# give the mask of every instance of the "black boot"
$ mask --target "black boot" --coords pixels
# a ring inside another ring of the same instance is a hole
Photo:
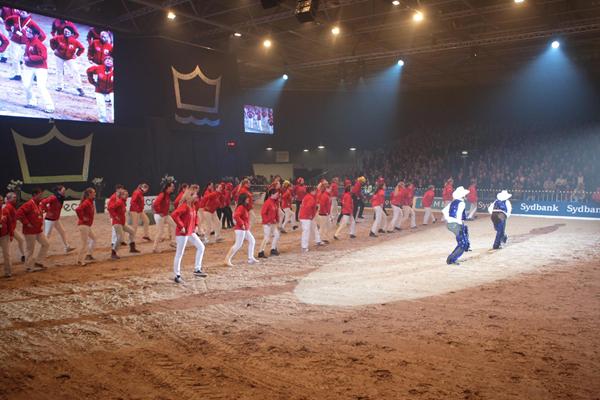
[[[270,254],[270,256],[279,256],[280,254],[277,249],[271,249]]]
[[[267,258],[267,257],[264,253],[264,251],[260,251],[258,254],[258,258]]]
[[[132,241],[129,245],[130,249],[130,253],[140,253],[140,251],[136,249],[135,243],[133,242]]]
[[[111,259],[116,260],[120,259],[120,258],[117,254],[115,250],[111,250]]]

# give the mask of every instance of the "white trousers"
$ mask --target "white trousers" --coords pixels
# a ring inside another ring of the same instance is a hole
[[[69,74],[76,88],[82,88],[82,83],[81,76],[78,72],[75,59],[69,60],[65,60],[59,57],[55,56],[56,64],[57,84],[57,88],[64,88],[64,76],[66,71]]]
[[[100,122],[107,122],[114,121],[114,93],[106,94],[99,93],[95,93],[96,103],[97,104],[98,116]],[[110,113],[106,110],[110,109],[107,103],[108,101],[111,104]]]
[[[339,215],[340,210],[339,209],[338,202],[338,198],[336,197],[332,197],[331,200],[331,211],[330,211],[332,218],[333,221],[337,221],[337,219]]]
[[[330,218],[332,218],[328,215],[317,215],[316,220],[317,218],[317,223],[321,240],[329,240],[329,236],[331,228],[331,223]]]
[[[25,50],[25,46],[15,43],[11,41],[8,47],[11,66],[12,71],[14,75],[22,75],[22,68],[21,64],[23,60]]]
[[[264,236],[260,246],[259,251],[262,252],[265,250],[267,244],[271,239],[271,249],[277,249],[278,241],[280,237],[280,232],[279,228],[277,224],[268,224],[263,226],[263,232]]]
[[[116,225],[112,225],[112,238],[111,236],[112,249],[116,251],[120,245],[123,240],[124,235],[123,232],[128,233],[129,239],[128,244],[135,243],[135,233],[133,229],[127,225],[114,224]]]
[[[300,221],[302,230],[301,243],[302,249],[308,249],[310,238],[311,230],[315,238],[315,243],[320,243],[321,241],[320,235],[318,230],[317,225],[313,220],[307,220],[301,219]]]
[[[25,239],[27,250],[25,265],[28,268],[32,267],[35,262],[42,263],[46,257],[49,247],[49,243],[44,233],[30,235],[25,233]],[[38,253],[37,257],[34,257],[35,248],[36,242],[40,244],[40,249]]]
[[[202,262],[205,249],[204,245],[196,233],[192,233],[191,235],[187,236],[176,236],[176,242],[177,246],[174,261],[174,272],[175,276],[181,276],[181,263],[185,250],[186,245],[189,242],[196,247],[196,252],[194,268],[195,271],[202,271]]]
[[[400,228],[400,223],[402,219],[403,215],[402,209],[401,207],[396,205],[392,205],[392,210],[393,214],[392,219],[389,224],[387,228],[388,231],[392,231],[396,228]]]
[[[254,259],[255,239],[252,234],[250,230],[235,230],[235,241],[234,245],[230,249],[228,254],[229,258],[228,262],[234,257],[237,252],[243,245],[245,239],[248,243],[248,260]]]
[[[383,208],[380,204],[379,206],[374,206],[375,220],[372,225],[371,230],[372,233],[377,234],[379,229],[383,229],[384,225],[384,217]]]
[[[340,224],[335,233],[336,238],[339,235],[343,228],[349,224],[350,224],[350,233],[351,235],[355,235],[356,231],[356,223],[354,217],[351,215],[343,215]]]
[[[90,226],[84,225],[78,225],[79,230],[81,242],[78,252],[77,262],[83,262],[85,255],[92,255],[94,247],[96,241],[96,237]]]
[[[290,208],[287,208],[283,210],[285,215],[283,221],[283,222],[281,226],[282,229],[285,229],[285,227],[289,222],[292,227],[296,224],[294,211]]]
[[[143,225],[144,233],[144,237],[149,237],[149,219],[145,212],[130,212],[131,219],[132,223],[132,227],[134,231],[134,234],[137,235],[137,230],[139,226],[139,221],[141,220]]]
[[[33,77],[35,76],[37,80],[36,84],[44,105],[46,111],[52,112],[55,110],[53,101],[48,91],[47,86],[48,70],[44,68],[34,68],[23,66],[22,79],[26,94],[26,100],[28,105],[33,106],[37,106],[37,98],[33,92]]]
[[[44,220],[44,232],[47,238],[49,239],[54,228],[56,229],[60,236],[64,245],[66,251],[69,247],[65,231],[60,220],[53,221],[49,220]]]
[[[163,217],[158,214],[154,214],[154,218],[157,226],[157,232],[155,238],[153,250],[158,250],[158,245],[162,239],[164,227],[166,226],[168,230],[174,234],[176,227],[176,225],[170,215]]]
[[[410,227],[412,228],[416,227],[416,216],[414,210],[409,206],[404,205],[402,208],[403,212],[403,217],[401,223],[402,224],[407,220],[410,218]]]
[[[433,222],[437,220],[436,219],[432,212],[432,211],[431,207],[425,207],[424,210],[425,210],[424,215],[423,224],[426,225],[431,221]]]

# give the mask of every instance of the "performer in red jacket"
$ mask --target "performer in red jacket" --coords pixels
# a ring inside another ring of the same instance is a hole
[[[477,182],[476,178],[472,178],[471,183],[468,189],[470,193],[466,197],[467,207],[468,205],[467,216],[467,220],[474,220],[477,209],[478,198],[477,189]]]
[[[25,237],[27,252],[25,264],[28,272],[47,268],[42,264],[45,260],[49,246],[48,241],[43,231],[43,214],[42,209],[38,206],[41,200],[42,190],[37,188],[32,191],[32,198],[21,206],[17,211],[16,216],[23,226],[23,233]],[[34,257],[35,247],[36,241],[41,246],[39,251],[37,257]]]
[[[113,50],[112,37],[109,31],[102,31],[97,39],[92,40],[89,44],[88,51],[88,60],[92,63],[99,65],[103,65],[105,57],[113,54]]]
[[[414,210],[413,211],[414,193],[415,189],[413,184],[409,181],[408,184],[404,191],[404,194],[402,204],[403,215],[401,225],[410,218],[410,228],[416,228],[416,222],[415,218],[416,218]]]
[[[103,65],[93,66],[86,70],[89,83],[95,87],[95,93],[99,122],[109,122],[114,121],[114,92],[113,94],[114,77],[113,58],[109,55],[103,59]],[[113,105],[110,109],[110,116],[107,109],[107,104]]]
[[[223,240],[221,237],[221,222],[216,213],[217,209],[221,206],[223,194],[223,185],[221,184],[217,185],[215,189],[211,190],[214,184],[210,183],[203,197],[204,203],[202,222],[206,225],[205,226],[207,237],[207,242],[210,242],[210,235],[214,233],[214,238],[215,242],[219,242]]]
[[[362,192],[362,188],[366,181],[366,178],[363,176],[359,176],[351,189],[351,193],[353,197],[354,209],[354,216],[355,220],[364,219],[363,217],[364,205],[364,201]]]
[[[371,199],[371,204],[374,210],[375,215],[375,219],[371,227],[369,235],[371,237],[377,237],[379,233],[385,232],[383,229],[386,224],[383,208],[385,200],[385,180],[381,177],[377,179],[375,192]]]
[[[339,226],[334,235],[334,239],[339,240],[339,235],[344,227],[350,224],[350,238],[356,238],[356,223],[354,217],[354,210],[353,197],[351,193],[351,189],[352,187],[351,182],[346,182],[344,193],[342,197],[341,210],[341,220]]]
[[[405,185],[404,181],[400,181],[395,188],[390,197],[390,203],[392,207],[392,219],[389,224],[387,228],[387,233],[392,233],[396,230],[401,230],[400,223],[403,218],[402,208],[402,204],[404,196],[405,189]]]
[[[293,189],[294,198],[296,207],[295,214],[295,220],[299,222],[299,212],[301,204],[305,195],[307,191],[306,187],[304,183],[304,178],[298,177],[296,181],[296,184]]]
[[[437,221],[435,217],[432,212],[432,206],[434,201],[435,193],[433,185],[429,185],[428,190],[424,193],[423,197],[422,202],[425,212],[424,214],[423,225],[427,225],[431,219],[434,224]]]
[[[288,223],[291,225],[293,230],[297,230],[297,225],[294,212],[292,209],[293,195],[291,183],[287,180],[283,182],[281,198],[281,207],[284,212],[284,218],[281,225],[281,233],[287,233],[285,228]]]
[[[160,252],[158,247],[163,235],[163,231],[166,226],[169,231],[174,231],[176,227],[175,223],[169,214],[170,204],[170,197],[175,188],[175,183],[170,181],[164,184],[161,191],[154,201],[152,206],[154,214],[154,218],[157,227],[157,231],[154,242],[153,250],[156,254]],[[176,247],[173,243],[171,247]]]
[[[207,275],[202,269],[202,263],[205,247],[196,232],[197,226],[197,213],[193,205],[198,197],[197,190],[190,188],[186,188],[177,208],[172,212],[171,217],[176,225],[176,240],[177,246],[174,261],[174,281],[177,283],[182,283],[181,270],[181,263],[187,243],[189,242],[196,247],[196,252],[194,268],[194,275],[200,277],[206,277]]]
[[[73,83],[79,95],[84,96],[85,94],[83,90],[81,76],[78,70],[76,59],[82,55],[85,51],[84,47],[76,38],[74,34],[75,31],[72,27],[66,26],[63,34],[53,37],[50,41],[50,46],[54,51],[56,66],[57,82],[56,91],[62,91],[64,88],[64,81],[65,69],[70,75]]]
[[[94,261],[93,255],[93,251],[96,241],[96,236],[92,230],[92,226],[94,221],[95,211],[95,206],[94,201],[96,196],[96,192],[94,188],[88,188],[84,190],[79,206],[75,209],[78,219],[77,223],[80,234],[81,242],[78,253],[77,260],[78,265],[85,266],[87,261]]]
[[[278,256],[279,254],[277,247],[278,241],[280,237],[279,222],[279,192],[274,188],[270,188],[267,193],[267,198],[263,204],[261,211],[263,230],[263,239],[259,249],[258,258],[267,258],[264,251],[268,242],[272,239],[270,255],[273,256]]]
[[[248,241],[248,264],[254,264],[260,262],[254,257],[255,239],[250,230],[250,215],[248,210],[251,202],[250,197],[247,193],[241,193],[238,197],[237,206],[234,213],[235,228],[235,242],[228,252],[225,259],[225,265],[233,267],[232,260],[238,250],[242,247],[244,240]]]
[[[319,230],[319,236],[324,244],[328,244],[332,221],[331,209],[332,205],[331,194],[331,188],[326,180],[322,180],[317,189],[318,197],[317,195],[318,210],[318,214],[316,218],[316,222]]]
[[[233,217],[231,207],[233,185],[230,181],[224,184],[224,186],[221,207],[221,224],[222,229],[229,229],[233,227]]]
[[[149,234],[149,219],[144,210],[145,208],[145,204],[144,195],[149,191],[149,185],[146,183],[141,183],[133,192],[131,197],[129,210],[131,218],[134,234],[137,238],[137,231],[141,219],[144,231],[142,239],[148,242],[152,241]]]
[[[17,219],[16,215],[17,211],[16,207],[17,203],[17,195],[13,192],[7,192],[5,199],[5,203],[2,212],[7,215],[8,220],[13,224],[8,229],[13,232],[13,237],[17,242],[18,246],[21,256],[20,261],[24,263],[26,259],[25,242],[24,236],[20,232],[16,230],[16,225]]]
[[[54,194],[47,197],[40,202],[40,206],[45,214],[44,228],[44,232],[47,238],[49,239],[53,229],[56,228],[62,240],[66,254],[75,250],[75,248],[69,246],[65,230],[60,220],[63,205],[65,198],[66,189],[63,185],[59,185],[54,188],[53,192]]]
[[[63,35],[65,28],[69,28],[73,35],[73,37],[77,39],[79,37],[79,33],[74,23],[70,21],[62,19],[55,19],[52,24],[51,31],[51,35],[54,37],[61,35]]]
[[[338,199],[339,195],[339,177],[333,177],[330,186],[331,208],[332,221],[337,221],[340,213],[339,208],[339,203]]]
[[[33,108],[37,106],[37,99],[33,90],[33,82],[35,76],[37,90],[38,90],[44,104],[44,111],[52,114],[55,110],[53,101],[47,89],[48,68],[47,63],[47,52],[46,47],[39,38],[41,32],[32,25],[25,28],[26,45],[25,46],[23,73],[23,83],[25,90],[27,103],[26,107]]]
[[[12,275],[12,267],[10,247],[10,242],[12,241],[14,234],[14,228],[16,224],[16,220],[11,219],[16,217],[5,211],[4,200],[0,194],[0,248],[2,249],[4,264],[4,277],[9,279]]]
[[[117,197],[115,201],[109,203],[108,208],[108,212],[111,218],[112,230],[112,236],[111,241],[112,245],[111,256],[112,259],[117,259],[121,258],[117,255],[117,250],[121,244],[124,236],[123,232],[128,233],[128,242],[130,249],[130,253],[141,253],[136,249],[135,242],[135,231],[126,224],[126,203],[128,196],[127,190],[123,189],[117,192]]]
[[[302,229],[301,244],[301,248],[302,252],[308,252],[309,248],[308,249],[311,232],[314,234],[316,244],[320,246],[325,243],[322,243],[317,225],[314,220],[317,212],[317,203],[316,199],[317,189],[316,187],[311,187],[304,196],[299,211],[299,217]]]
[[[27,27],[32,28],[33,31],[38,32],[40,43],[44,41],[46,37],[45,33],[36,22],[32,20],[30,13],[24,10],[13,9],[13,14],[4,19],[5,28],[9,34],[9,37],[12,43],[10,47],[10,53],[13,75],[12,80],[21,80],[21,76],[22,72],[21,65],[23,62],[23,56],[25,52],[25,46],[28,42],[26,31]]]
[[[453,178],[450,177],[445,183],[442,193],[443,206],[444,208],[453,201],[452,195],[454,191],[453,184]],[[444,220],[443,218],[442,216],[442,220]]]

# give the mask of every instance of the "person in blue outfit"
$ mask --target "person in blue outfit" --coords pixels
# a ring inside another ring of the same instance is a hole
[[[447,223],[447,229],[451,231],[456,237],[457,245],[451,254],[447,257],[447,264],[459,264],[458,260],[463,253],[470,250],[470,244],[468,234],[468,228],[465,223],[466,219],[467,219],[465,209],[465,196],[470,192],[462,186],[459,186],[452,194],[453,199],[442,211],[444,218]]]
[[[491,215],[491,219],[493,223],[496,234],[493,246],[493,249],[500,249],[502,243],[506,243],[508,238],[506,234],[506,223],[512,212],[512,206],[509,199],[512,195],[505,190],[504,190],[497,194],[497,199],[488,206],[488,211]]]

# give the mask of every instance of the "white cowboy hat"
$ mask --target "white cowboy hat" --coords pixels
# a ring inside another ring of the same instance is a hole
[[[512,195],[505,190],[503,190],[497,194],[497,200],[502,201],[508,200]]]
[[[460,186],[456,189],[455,189],[452,195],[453,197],[453,199],[461,199],[465,197],[466,195],[470,193],[470,191],[466,189],[462,186]]]

